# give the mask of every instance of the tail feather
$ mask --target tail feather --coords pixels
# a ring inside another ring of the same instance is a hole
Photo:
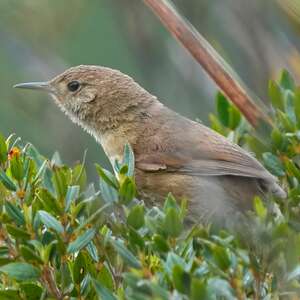
[[[284,199],[287,197],[287,193],[277,184],[279,183],[274,182],[269,184],[268,189],[273,195],[279,198]]]

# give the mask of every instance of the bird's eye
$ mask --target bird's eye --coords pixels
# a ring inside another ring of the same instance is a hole
[[[80,86],[80,83],[77,81],[72,81],[70,82],[69,82],[67,86],[69,91],[74,92],[78,90]]]

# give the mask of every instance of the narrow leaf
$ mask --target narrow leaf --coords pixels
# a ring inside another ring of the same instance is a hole
[[[26,263],[11,263],[0,267],[0,271],[8,276],[13,279],[15,279],[19,281],[23,281],[38,280],[40,276],[40,270],[30,264]]]
[[[164,228],[167,233],[172,237],[178,237],[180,234],[183,228],[183,223],[180,217],[178,212],[173,208],[169,208],[166,215],[164,222]]]
[[[10,179],[2,169],[0,169],[0,180],[2,183],[8,190],[15,191],[17,190],[17,188],[13,181]]]
[[[105,169],[100,166],[101,165],[95,164],[97,172],[101,179],[105,181],[108,185],[115,188],[116,189],[118,189],[118,184],[117,180],[113,175],[112,173]]]
[[[66,194],[67,190],[67,182],[65,173],[63,168],[55,167],[54,168],[53,172],[52,181],[53,183],[55,188],[56,194],[59,198],[64,198]]]
[[[99,184],[101,195],[103,199],[106,203],[110,203],[117,202],[119,197],[118,195],[118,191],[113,187],[108,184],[103,180],[100,180]]]
[[[59,233],[61,233],[65,230],[64,229],[60,222],[57,220],[51,215],[45,211],[41,210],[38,212],[40,219],[40,221],[49,228],[53,229]]]
[[[263,220],[266,218],[267,214],[267,210],[262,201],[259,197],[255,197],[254,200],[254,208],[257,215]]]
[[[269,83],[268,91],[269,97],[271,101],[273,107],[282,111],[284,111],[284,103],[282,93],[280,88],[276,82],[272,80],[270,80]]]
[[[226,97],[220,92],[217,95],[216,101],[217,103],[217,111],[219,119],[224,126],[227,127],[229,126],[229,109],[230,105]]]
[[[65,212],[67,212],[68,211],[70,207],[72,202],[76,200],[79,196],[80,188],[80,186],[76,185],[78,186],[69,186],[67,192],[65,199]]]
[[[24,175],[23,163],[19,155],[14,155],[10,161],[10,168],[12,176],[18,181],[22,180]]]
[[[7,145],[4,137],[0,132],[0,164],[3,163],[5,163],[7,160],[7,153],[8,155]]]
[[[141,264],[137,259],[125,246],[121,241],[117,240],[111,239],[111,243],[115,249],[118,253],[129,266],[136,268],[141,268]]]
[[[295,88],[295,83],[292,77],[287,70],[283,70],[281,74],[280,82],[280,86],[284,89],[293,91]]]
[[[127,165],[128,169],[127,172],[127,176],[132,177],[134,174],[134,163],[135,165],[134,158],[134,154],[132,149],[130,145],[128,144],[126,144],[124,148],[123,163],[123,165]]]
[[[100,298],[100,299],[111,300],[117,300],[117,298],[105,287],[101,284],[100,283],[100,282],[93,279],[93,283],[95,290],[97,294]]]
[[[23,215],[20,209],[13,204],[9,202],[6,202],[5,205],[5,209],[8,215],[19,225],[23,225],[25,224],[25,220]]]
[[[285,175],[284,168],[282,163],[276,156],[269,152],[265,153],[262,155],[265,165],[270,172],[277,176],[283,176]]]
[[[127,223],[134,228],[137,229],[141,228],[144,224],[144,206],[142,205],[135,205],[135,206],[131,208],[130,212],[127,218]]]
[[[97,231],[93,228],[89,229],[85,232],[85,233],[78,237],[77,238],[77,239],[69,244],[67,251],[69,253],[73,253],[80,250],[89,244],[90,242],[93,238],[96,232]]]
[[[136,189],[134,181],[129,177],[126,177],[120,188],[119,193],[121,202],[125,204],[129,204],[134,198],[136,194]]]
[[[7,232],[15,238],[25,239],[26,240],[30,239],[30,234],[27,232],[21,229],[10,224],[6,224],[6,228]]]

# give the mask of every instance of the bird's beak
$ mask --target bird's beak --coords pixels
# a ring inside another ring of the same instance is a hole
[[[30,82],[28,83],[20,83],[13,86],[15,88],[30,89],[37,90],[41,90],[49,92],[52,92],[52,88],[49,82]]]

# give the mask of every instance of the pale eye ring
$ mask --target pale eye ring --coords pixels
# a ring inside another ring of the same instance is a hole
[[[72,81],[68,83],[67,87],[69,91],[74,92],[78,90],[80,86],[80,83],[77,81]]]

